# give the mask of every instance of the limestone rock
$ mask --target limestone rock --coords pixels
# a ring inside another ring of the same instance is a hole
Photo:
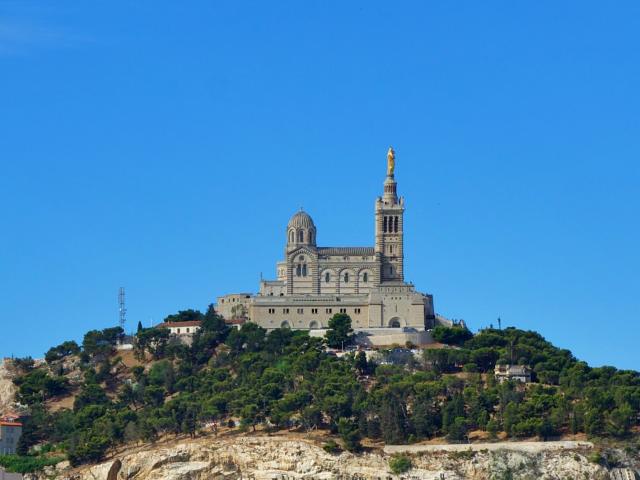
[[[492,449],[465,450],[444,448],[406,453],[411,457],[413,468],[401,476],[391,475],[388,463],[392,454],[376,451],[355,455],[350,453],[330,454],[317,445],[303,440],[276,436],[236,436],[223,438],[206,438],[178,441],[171,445],[153,445],[123,453],[104,463],[72,470],[47,471],[48,478],[64,480],[235,480],[243,479],[264,480],[322,480],[326,479],[349,480],[492,480],[506,478],[517,480],[551,480],[578,479],[601,480],[636,480],[632,468],[609,472],[605,467],[588,461],[590,449],[584,446],[575,449],[546,447],[543,443],[537,448],[517,448],[517,444],[504,444]]]

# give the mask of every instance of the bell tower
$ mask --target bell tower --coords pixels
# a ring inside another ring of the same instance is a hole
[[[404,197],[397,197],[397,184],[395,180],[395,152],[391,146],[387,154],[387,174],[384,184],[384,191],[383,196],[376,199],[375,210],[375,252],[380,264],[380,283],[396,281],[404,282],[403,261],[403,227]]]

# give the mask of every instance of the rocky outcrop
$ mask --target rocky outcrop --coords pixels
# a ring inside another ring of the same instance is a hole
[[[12,380],[13,379],[13,375],[9,368],[8,362],[5,360],[0,360],[0,416],[3,412],[7,412],[14,409],[14,401],[16,390],[16,388]]]
[[[209,438],[178,442],[170,446],[157,446],[124,453],[107,462],[74,470],[65,465],[45,472],[39,477],[32,475],[31,479],[57,478],[63,480],[177,480],[206,479],[227,480],[246,479],[263,480],[326,479],[359,480],[390,479],[394,478],[440,480],[499,480],[503,479],[536,480],[586,479],[593,480],[616,478],[632,479],[635,475],[632,470],[619,467],[617,473],[587,459],[592,451],[587,444],[570,448],[551,448],[511,449],[506,443],[501,448],[451,451],[436,448],[402,454],[411,457],[413,468],[399,477],[390,473],[389,461],[392,456],[379,450],[356,455],[348,453],[330,454],[311,442],[283,437],[251,436],[231,436],[223,439]]]

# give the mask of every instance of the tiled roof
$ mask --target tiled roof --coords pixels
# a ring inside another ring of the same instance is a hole
[[[236,325],[241,325],[247,322],[247,320],[243,318],[233,318],[229,320],[225,320],[226,325],[227,324]]]
[[[22,424],[18,422],[8,422],[0,421],[0,426],[7,426],[18,427],[22,427]]]
[[[319,247],[317,250],[319,255],[336,255],[345,256],[350,255],[363,256],[367,256],[374,255],[375,253],[374,247]]]
[[[190,327],[201,326],[202,321],[186,321],[182,322],[164,322],[156,326],[160,327],[171,328]]]

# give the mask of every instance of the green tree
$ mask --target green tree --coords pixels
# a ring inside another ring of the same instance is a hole
[[[74,411],[78,412],[86,406],[93,405],[106,405],[110,403],[110,401],[103,389],[98,384],[90,383],[84,385],[82,389],[74,401]]]
[[[467,419],[463,417],[456,417],[453,422],[449,425],[447,435],[447,439],[452,442],[463,442],[467,441]]]
[[[438,342],[453,345],[461,345],[472,338],[473,334],[465,327],[456,325],[451,327],[441,326],[437,326],[433,329],[432,334],[433,338]]]
[[[355,361],[354,366],[357,371],[362,375],[370,373],[370,370],[365,351],[359,351],[355,357]]]
[[[359,452],[362,447],[360,441],[360,433],[356,425],[350,420],[346,418],[340,418],[338,422],[338,432],[343,443],[345,449],[351,452]]]
[[[351,318],[347,314],[341,313],[337,313],[332,316],[328,323],[328,329],[325,335],[328,346],[332,348],[342,348],[351,345],[355,340],[353,333]]]
[[[263,349],[266,335],[266,330],[255,323],[250,322],[242,325],[240,329],[232,329],[227,338],[225,343],[230,347],[233,353],[238,354],[244,351],[249,352],[257,352]]]
[[[389,465],[390,469],[393,474],[398,475],[408,472],[412,467],[412,462],[410,458],[405,455],[394,455],[389,461]]]
[[[45,355],[45,361],[49,364],[60,360],[64,358],[72,355],[76,355],[80,353],[80,348],[76,342],[72,340],[73,341],[66,341],[48,350]]]
[[[147,351],[156,359],[160,359],[165,354],[170,335],[168,328],[156,327],[144,329],[137,334],[134,347],[136,350],[136,356],[142,360],[144,357],[144,352]]]
[[[188,309],[186,310],[182,310],[175,314],[169,315],[164,319],[164,322],[179,322],[196,321],[200,321],[204,320],[204,315],[200,311],[192,309]]]

